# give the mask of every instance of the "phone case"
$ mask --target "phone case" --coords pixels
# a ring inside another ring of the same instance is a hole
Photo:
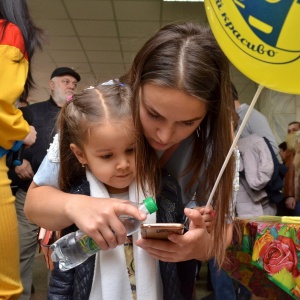
[[[180,234],[180,235],[184,233],[184,225],[180,223],[157,223],[153,224],[141,224],[141,236],[146,239],[167,239],[168,235],[171,233]]]

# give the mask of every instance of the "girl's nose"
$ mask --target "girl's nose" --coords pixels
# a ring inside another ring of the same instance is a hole
[[[119,161],[117,165],[117,169],[125,169],[129,167],[130,165],[129,158],[127,156],[123,156]]]

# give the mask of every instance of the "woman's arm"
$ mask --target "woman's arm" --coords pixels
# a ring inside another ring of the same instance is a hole
[[[34,223],[44,228],[51,230],[60,230],[74,223],[97,243],[101,249],[105,250],[109,248],[113,248],[120,244],[124,244],[126,237],[126,231],[118,216],[122,214],[130,215],[141,221],[146,220],[146,215],[140,211],[134,206],[129,204],[129,201],[111,198],[105,199],[95,198],[87,196],[74,194],[65,193],[55,188],[47,186],[37,186],[33,181],[28,190],[24,207],[24,211],[28,219]]]

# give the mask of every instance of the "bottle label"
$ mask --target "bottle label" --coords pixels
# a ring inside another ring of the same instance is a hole
[[[86,236],[81,237],[81,239],[79,241],[80,245],[82,249],[85,253],[90,254],[91,252],[95,253],[99,251],[100,250],[99,246],[95,243],[93,239],[88,236],[84,235]]]

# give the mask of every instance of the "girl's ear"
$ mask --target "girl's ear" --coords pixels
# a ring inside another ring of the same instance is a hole
[[[78,146],[73,143],[71,143],[70,146],[71,151],[72,151],[80,163],[82,165],[86,165],[87,163],[87,161],[85,157],[84,153]]]

